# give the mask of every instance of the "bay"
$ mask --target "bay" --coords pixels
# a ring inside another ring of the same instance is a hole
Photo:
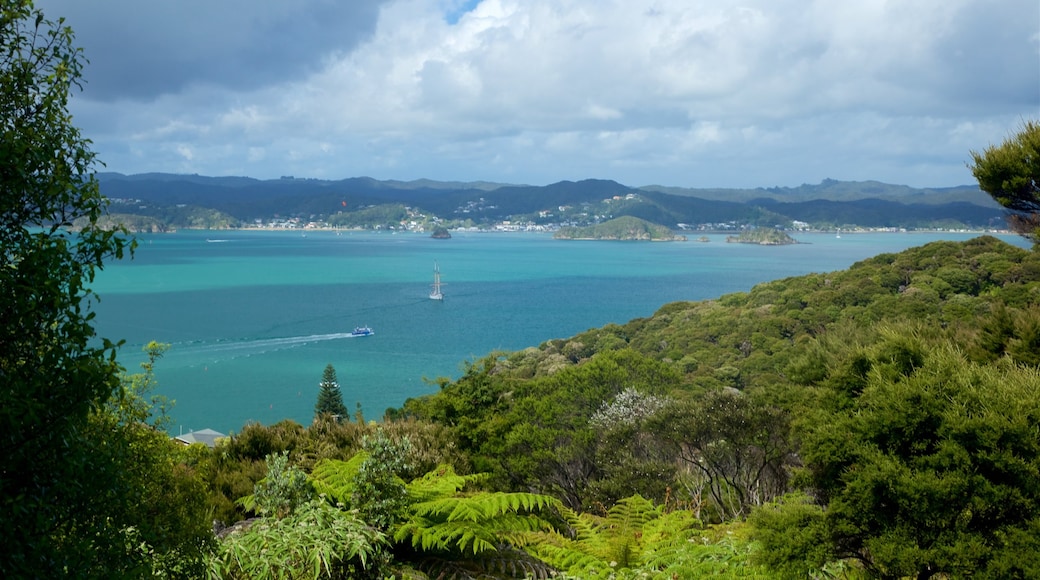
[[[153,340],[172,345],[155,369],[159,393],[174,400],[172,432],[207,428],[236,433],[250,420],[268,424],[287,419],[309,424],[325,365],[334,365],[349,409],[359,403],[367,419],[380,419],[385,409],[437,389],[430,379],[460,376],[464,364],[496,350],[517,350],[594,328],[651,315],[667,302],[707,299],[750,288],[756,283],[809,273],[841,270],[862,259],[938,240],[966,240],[977,233],[864,233],[795,235],[802,244],[773,247],[725,243],[724,235],[709,235],[709,242],[662,243],[553,240],[550,234],[457,232],[447,241],[421,234],[317,231],[192,231],[138,236],[139,246],[133,259],[109,263],[91,286],[102,300],[95,306],[98,335],[125,342],[118,357],[130,372],[137,372],[144,345]],[[441,267],[444,302],[428,299],[435,261]],[[375,335],[353,339],[349,331],[363,324],[373,328]],[[1004,235],[1000,239],[1024,247],[1021,237]]]

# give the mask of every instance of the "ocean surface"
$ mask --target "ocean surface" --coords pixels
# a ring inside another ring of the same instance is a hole
[[[348,409],[360,403],[366,419],[380,419],[386,409],[437,389],[428,379],[460,376],[464,364],[495,350],[517,350],[594,328],[648,316],[668,302],[708,299],[751,288],[755,283],[810,273],[845,269],[859,260],[937,240],[966,240],[977,234],[933,233],[805,234],[793,236],[802,244],[776,247],[724,243],[724,235],[709,235],[710,242],[658,243],[553,240],[549,233],[454,233],[451,240],[435,240],[424,234],[315,231],[192,231],[138,236],[139,246],[133,259],[109,263],[91,286],[102,299],[95,307],[98,336],[125,341],[118,358],[130,372],[138,372],[144,345],[153,340],[172,345],[157,365],[158,392],[174,400],[172,433],[209,428],[225,433],[237,432],[249,421],[271,424],[286,418],[309,424],[324,367],[334,365]],[[444,302],[428,299],[435,261],[441,267]],[[365,324],[376,334],[354,339],[350,331]],[[1005,235],[1000,239],[1027,248],[1021,237]]]

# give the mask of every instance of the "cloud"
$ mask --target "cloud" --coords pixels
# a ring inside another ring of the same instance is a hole
[[[64,17],[74,31],[90,62],[85,72],[93,99],[149,99],[200,84],[245,90],[302,79],[321,68],[329,54],[348,51],[371,35],[382,0],[297,0],[291,3],[273,0],[106,0],[102,3],[73,0],[37,0],[35,4],[50,18]]]
[[[869,179],[930,186],[971,183],[967,152],[1000,140],[1023,119],[1040,115],[1040,8],[1034,0],[919,0],[914,2],[799,0],[482,0],[388,0],[384,2],[171,2],[108,2],[103,6],[66,0],[46,0],[44,10],[65,10],[92,61],[86,91],[74,101],[74,112],[113,171],[177,171],[188,165],[197,173],[277,176],[472,179],[535,183],[591,177],[612,178],[633,185],[652,183],[695,186],[795,185],[824,178]],[[131,24],[106,33],[124,10]],[[176,152],[182,145],[195,153],[189,160]]]

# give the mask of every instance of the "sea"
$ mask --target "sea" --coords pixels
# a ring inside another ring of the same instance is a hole
[[[360,409],[366,420],[380,420],[386,409],[400,407],[407,399],[437,391],[437,378],[458,379],[467,364],[495,351],[515,351],[606,325],[649,316],[668,302],[704,300],[751,289],[757,283],[815,272],[842,270],[865,258],[939,240],[967,240],[976,233],[794,233],[797,245],[767,246],[726,243],[724,234],[707,235],[707,241],[639,242],[554,240],[549,233],[453,232],[451,240],[432,239],[428,234],[348,231],[190,230],[173,233],[137,235],[138,247],[132,259],[109,262],[90,286],[100,299],[94,306],[97,336],[123,342],[118,357],[128,372],[138,372],[149,340],[171,345],[155,366],[156,392],[173,401],[170,430],[173,435],[208,428],[230,435],[251,421],[269,425],[285,419],[310,424],[325,365],[334,366],[348,409]],[[429,300],[435,264],[440,269],[444,301]],[[994,234],[1009,243],[1028,248],[1022,237]],[[352,338],[352,329],[368,325],[375,334]]]

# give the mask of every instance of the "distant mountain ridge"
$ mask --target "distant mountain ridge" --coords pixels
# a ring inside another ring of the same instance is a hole
[[[797,187],[780,187],[745,189],[696,189],[653,185],[640,188],[649,191],[657,191],[673,195],[690,196],[706,199],[722,199],[747,202],[759,199],[770,199],[778,201],[795,202],[815,200],[844,201],[854,201],[864,199],[882,199],[891,201],[940,204],[962,201],[986,207],[999,208],[998,204],[975,185],[965,185],[941,188],[914,188],[904,185],[897,185],[874,181],[841,181],[825,178],[820,184],[804,184]]]
[[[218,177],[157,173],[133,175],[98,173],[101,191],[111,199],[139,202],[134,213],[158,212],[163,208],[188,206],[217,211],[244,222],[278,216],[328,217],[336,213],[389,204],[402,204],[446,220],[468,220],[476,224],[508,220],[522,220],[566,222],[578,214],[591,223],[628,215],[673,228],[694,224],[780,225],[796,221],[813,224],[856,225],[867,227],[928,227],[943,226],[1003,227],[1003,210],[976,186],[924,189],[874,182],[846,182],[827,179],[817,185],[804,185],[794,188],[720,189],[696,189],[656,186],[631,187],[609,180],[563,181],[543,186],[500,184],[490,182],[387,181],[364,177],[329,180],[288,177],[266,180],[243,177]]]

